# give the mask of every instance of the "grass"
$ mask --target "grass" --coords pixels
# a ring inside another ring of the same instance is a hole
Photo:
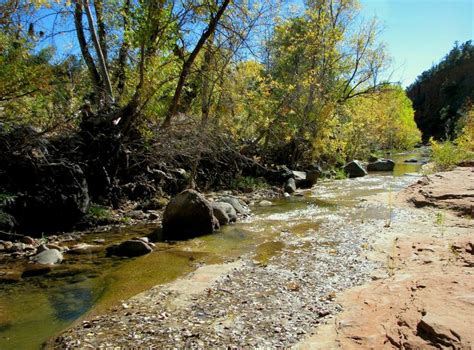
[[[265,180],[261,178],[247,177],[238,177],[233,181],[232,186],[233,188],[241,190],[255,190],[264,188],[268,187],[268,185]]]
[[[334,169],[336,173],[334,177],[334,179],[339,180],[345,179],[349,177],[348,176],[344,169],[340,168],[335,168],[337,169]]]
[[[86,216],[90,219],[94,221],[109,221],[113,219],[113,212],[109,208],[95,204],[92,204]]]

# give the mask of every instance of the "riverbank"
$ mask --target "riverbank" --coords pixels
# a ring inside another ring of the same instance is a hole
[[[356,288],[350,289],[338,296],[337,300],[344,310],[324,326],[315,330],[315,334],[297,345],[297,349],[366,349],[395,348],[434,349],[438,348],[471,349],[474,344],[472,329],[474,322],[474,269],[474,245],[472,213],[474,202],[474,169],[469,166],[425,177],[403,191],[397,196],[397,206],[404,207],[411,205],[422,207],[436,219],[430,224],[414,221],[408,226],[395,223],[383,235],[374,238],[374,258],[387,261],[385,270],[388,276]]]
[[[422,251],[437,254],[438,248],[423,248],[429,243],[438,246],[432,239],[442,239],[444,248],[451,243],[460,249],[458,256],[465,256],[462,239],[472,228],[470,221],[438,211],[415,209],[400,200],[395,200],[392,189],[385,187],[377,195],[359,199],[357,204],[333,220],[329,216],[322,226],[280,233],[280,242],[284,242],[279,253],[268,259],[241,257],[229,264],[205,267],[171,285],[156,287],[124,302],[109,313],[90,318],[65,332],[49,346],[59,348],[113,346],[131,347],[136,346],[180,347],[197,348],[234,346],[239,347],[284,347],[295,346],[311,348],[320,347],[364,348],[372,343],[364,343],[363,338],[372,341],[373,334],[361,328],[345,327],[361,334],[347,335],[347,344],[337,338],[328,338],[331,328],[336,336],[341,332],[334,324],[350,310],[360,317],[357,307],[358,299],[342,299],[345,295],[374,287],[374,283],[386,283],[388,290],[397,289],[395,281],[402,279],[412,293],[413,286],[401,277],[409,264],[405,261],[412,253],[402,247],[413,249],[420,256]],[[413,262],[424,267],[428,276],[433,271],[434,261],[446,262],[446,257],[441,254],[430,262],[422,256]],[[377,305],[386,299],[386,292],[372,296],[373,305]],[[366,179],[341,181],[338,186],[356,186],[356,181],[371,181]],[[469,294],[469,285],[461,283],[448,293],[461,290]],[[401,294],[393,299],[410,302],[410,295]],[[323,198],[331,193],[327,192],[314,190],[313,194]],[[470,338],[462,331],[454,332],[462,337],[461,344]],[[436,289],[418,287],[421,291],[439,293]],[[472,307],[460,300],[466,310],[472,313]],[[402,241],[403,237],[416,240],[415,244]],[[199,285],[199,293],[186,293]],[[462,270],[454,279],[463,277],[466,271]],[[393,316],[388,306],[384,313]],[[453,270],[461,266],[453,262]],[[468,316],[460,319],[469,323]],[[441,273],[447,269],[441,264]],[[426,316],[423,322],[430,324]],[[401,327],[395,323],[394,330]],[[211,268],[212,274],[205,269]]]

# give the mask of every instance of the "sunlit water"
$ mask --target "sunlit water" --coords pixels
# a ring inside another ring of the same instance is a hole
[[[27,278],[12,284],[0,284],[0,349],[39,349],[42,343],[62,330],[87,313],[98,313],[113,305],[154,285],[169,282],[194,270],[201,264],[217,263],[247,255],[261,263],[267,263],[270,258],[284,249],[287,242],[277,239],[283,231],[293,235],[322,234],[321,225],[329,220],[351,220],[355,218],[382,219],[388,215],[385,211],[357,206],[362,197],[379,193],[394,194],[416,180],[415,174],[420,170],[420,164],[403,163],[404,159],[421,158],[420,152],[394,156],[397,164],[393,173],[373,173],[363,178],[321,182],[311,190],[304,191],[302,195],[274,201],[272,207],[254,208],[252,217],[234,225],[223,227],[218,233],[183,242],[173,243],[158,242],[156,250],[149,255],[133,259],[107,258],[104,252],[89,255],[73,256],[66,254],[64,263],[47,275]],[[138,226],[106,232],[92,233],[86,236],[85,242],[92,242],[98,238],[104,238],[108,244],[129,238],[147,235],[157,230],[155,226]]]

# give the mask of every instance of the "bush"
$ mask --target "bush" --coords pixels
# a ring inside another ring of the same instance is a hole
[[[455,142],[450,141],[442,142],[437,142],[431,139],[430,141],[432,148],[432,154],[433,160],[435,164],[436,170],[441,171],[450,169],[462,162],[473,158],[473,153],[460,146]]]
[[[459,136],[453,141],[437,142],[432,139],[430,141],[432,148],[432,156],[437,170],[447,170],[464,161],[474,159],[474,110],[472,110],[468,113],[461,132]]]

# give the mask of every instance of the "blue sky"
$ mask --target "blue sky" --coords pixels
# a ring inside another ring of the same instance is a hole
[[[473,39],[474,27],[474,0],[360,0],[364,18],[376,15],[383,24],[382,40],[386,43],[389,51],[394,60],[394,72],[391,78],[392,81],[400,81],[404,87],[411,84],[419,74],[441,60],[450,50],[457,39],[460,43]]]

